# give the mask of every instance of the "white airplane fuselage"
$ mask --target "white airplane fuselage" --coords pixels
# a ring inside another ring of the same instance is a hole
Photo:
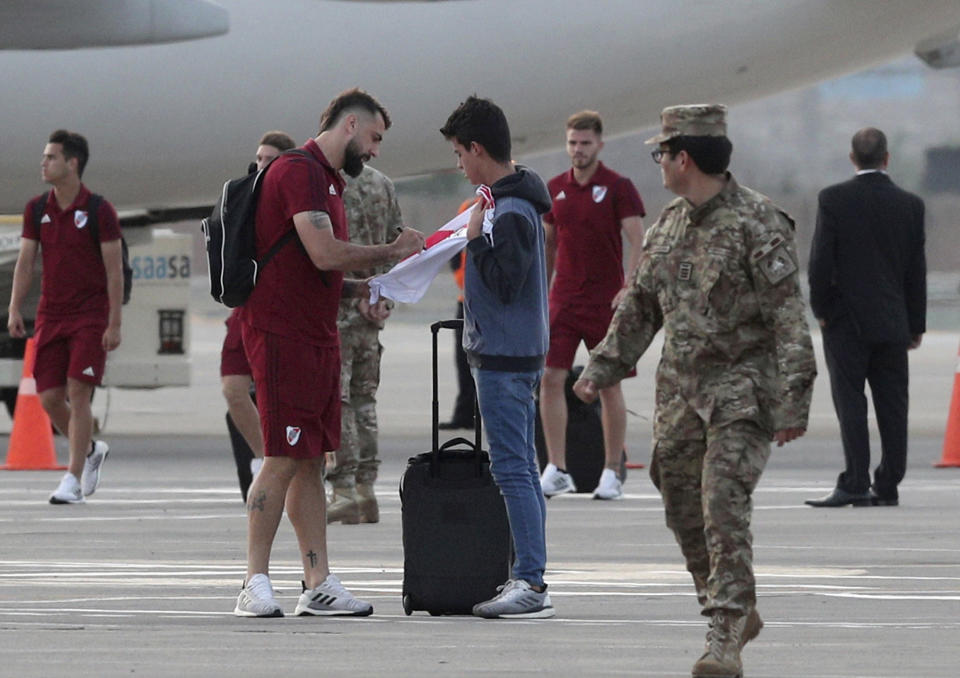
[[[910,51],[919,42],[960,25],[960,4],[955,0],[869,2],[865,0],[614,0],[462,0],[442,2],[345,2],[314,0],[222,0],[231,24],[227,35],[188,42],[147,46],[45,51],[0,50],[0,80],[4,88],[0,142],[0,213],[18,213],[27,199],[41,191],[40,155],[49,132],[62,127],[86,134],[92,156],[84,180],[121,208],[166,208],[211,204],[223,180],[243,173],[262,132],[282,128],[301,142],[317,133],[318,117],[333,95],[356,84],[376,95],[389,110],[394,122],[373,164],[394,177],[454,168],[454,156],[438,130],[456,105],[472,92],[493,99],[505,110],[513,130],[515,155],[563,144],[563,121],[571,113],[588,107],[602,112],[607,136],[655,125],[664,105],[710,101],[736,103],[877,63]],[[81,0],[69,21],[84,22]]]

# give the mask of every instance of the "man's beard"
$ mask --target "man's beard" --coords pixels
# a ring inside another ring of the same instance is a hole
[[[348,176],[355,178],[361,174],[364,167],[365,161],[370,157],[360,152],[359,144],[352,138],[345,147],[343,170]]]
[[[578,169],[583,169],[589,167],[595,162],[597,158],[597,153],[592,155],[582,155],[578,157],[574,157],[572,160],[572,166]]]

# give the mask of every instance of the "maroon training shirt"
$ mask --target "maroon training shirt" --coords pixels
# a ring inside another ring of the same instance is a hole
[[[80,191],[71,205],[61,211],[51,190],[29,201],[24,209],[22,237],[40,242],[43,268],[41,297],[37,312],[38,318],[60,319],[86,315],[101,315],[105,323],[109,310],[106,273],[99,244],[94,242],[89,230],[87,205],[91,192],[81,184]],[[103,198],[97,214],[99,241],[106,242],[119,239],[121,235],[117,214],[113,206]],[[46,203],[39,229],[34,222],[34,206],[39,200]]]
[[[260,330],[277,334],[318,346],[336,346],[338,342],[336,320],[341,293],[343,274],[338,271],[319,272],[297,239],[286,244],[261,270],[254,290],[244,306],[243,321]],[[258,255],[262,257],[277,240],[294,227],[293,216],[299,212],[320,211],[329,215],[335,237],[341,240],[349,239],[342,197],[344,182],[338,171],[331,166],[313,139],[302,146],[313,158],[292,154],[283,155],[273,162],[264,179],[256,216],[256,243]]]
[[[554,225],[557,249],[554,264],[555,275],[550,294],[551,304],[602,305],[607,306],[624,284],[621,219],[634,216],[646,216],[642,201],[632,181],[600,164],[590,181],[582,187],[574,178],[572,168],[548,181],[548,188],[552,201],[552,209],[542,219]]]

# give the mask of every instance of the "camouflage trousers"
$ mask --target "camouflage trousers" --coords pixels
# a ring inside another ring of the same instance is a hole
[[[336,453],[336,466],[328,471],[327,478],[334,487],[347,488],[360,484],[372,484],[377,478],[378,456],[378,430],[376,412],[376,395],[380,378],[380,361],[383,348],[378,340],[379,328],[369,324],[347,326],[341,329],[341,447]]]
[[[744,613],[756,604],[755,582],[752,565],[751,496],[770,455],[770,436],[754,423],[741,420],[719,427],[708,427],[704,440],[655,440],[650,474],[663,499],[667,525],[674,533],[694,582],[703,615],[710,615],[713,610],[726,610]]]

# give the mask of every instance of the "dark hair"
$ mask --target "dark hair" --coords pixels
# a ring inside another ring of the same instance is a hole
[[[721,174],[728,168],[733,148],[732,142],[725,136],[695,136],[681,135],[663,142],[673,156],[682,151],[686,151],[700,171],[706,174]]]
[[[583,130],[591,130],[598,135],[602,135],[602,118],[598,112],[590,110],[585,110],[569,116],[566,125],[566,129]]]
[[[89,158],[89,150],[87,140],[82,135],[62,129],[52,132],[47,143],[56,143],[61,145],[64,158],[68,160],[76,158],[77,160],[78,177],[81,177]]]
[[[282,152],[293,148],[297,145],[292,138],[284,132],[277,130],[273,130],[265,133],[260,140],[259,145],[269,145],[274,147]]]
[[[852,151],[855,164],[861,169],[875,169],[882,166],[887,154],[887,140],[883,132],[876,128],[868,127],[858,131],[852,138]]]
[[[378,113],[382,116],[386,130],[391,127],[391,119],[385,107],[376,100],[373,96],[361,89],[355,87],[342,92],[333,99],[321,115],[319,128],[320,132],[328,131],[336,124],[343,113],[351,109],[360,108],[374,116]]]
[[[490,100],[471,95],[467,100],[461,103],[449,117],[440,131],[446,140],[454,140],[462,146],[468,147],[474,142],[484,147],[488,155],[495,161],[502,164],[508,163],[511,158],[511,143],[509,127],[503,111]]]

